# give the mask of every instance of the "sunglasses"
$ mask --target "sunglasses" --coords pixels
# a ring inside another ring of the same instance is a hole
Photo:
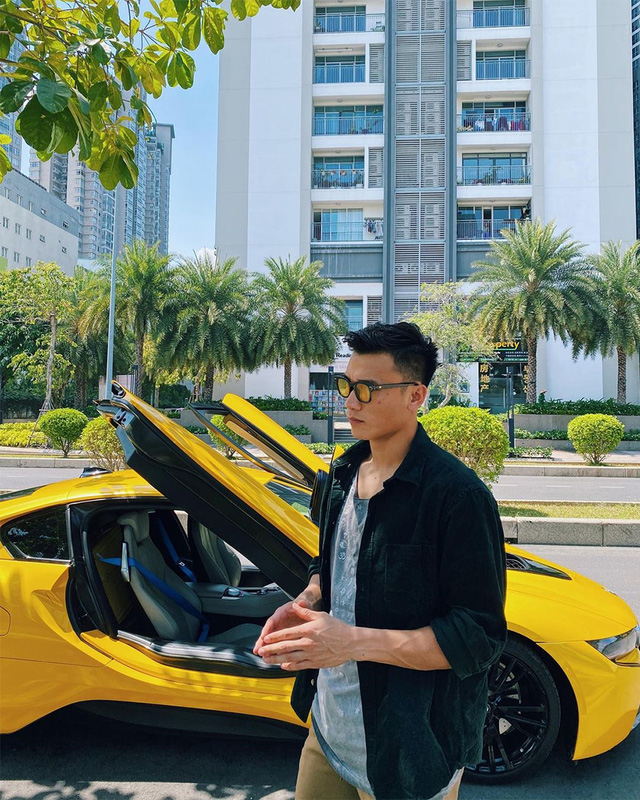
[[[351,392],[354,391],[356,397],[359,402],[365,404],[371,402],[372,398],[372,393],[377,390],[395,387],[415,385],[421,385],[417,382],[408,382],[381,384],[374,384],[369,381],[359,381],[351,382],[345,375],[337,375],[334,380],[338,393],[344,398],[348,398]]]

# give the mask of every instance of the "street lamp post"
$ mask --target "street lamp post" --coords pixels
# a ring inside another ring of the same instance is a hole
[[[328,382],[329,386],[328,390],[327,419],[327,440],[330,445],[334,444],[334,432],[333,401],[334,367],[329,365],[328,370]]]
[[[508,426],[509,444],[511,448],[515,448],[515,425],[513,400],[514,392],[514,366],[507,366],[506,370],[507,376],[507,412]]]
[[[112,395],[113,366],[114,356],[115,309],[116,287],[116,273],[117,251],[116,241],[117,227],[118,188],[114,189],[113,231],[111,273],[110,300],[108,334],[106,376],[106,399],[111,401]]]

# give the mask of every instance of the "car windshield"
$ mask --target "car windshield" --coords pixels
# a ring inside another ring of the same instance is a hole
[[[266,487],[298,511],[308,518],[310,518],[310,507],[311,495],[309,492],[272,480],[267,483]]]
[[[0,502],[29,495],[32,494],[39,489],[44,487],[40,486],[37,486],[26,489],[19,490],[12,492],[4,493],[0,493]]]

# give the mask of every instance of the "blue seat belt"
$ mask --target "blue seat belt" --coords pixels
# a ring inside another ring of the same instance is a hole
[[[156,517],[162,540],[170,556],[174,563],[188,580],[195,583],[198,582],[194,574],[187,566],[183,560],[179,556],[160,517]]]
[[[209,632],[209,624],[206,618],[199,610],[170,586],[160,579],[150,570],[139,562],[129,556],[127,560],[129,566],[137,569],[153,586],[179,606],[182,610],[198,619],[201,624],[201,629],[196,642],[202,642],[207,639]],[[104,563],[122,567],[122,558],[103,558],[98,555],[98,560]]]

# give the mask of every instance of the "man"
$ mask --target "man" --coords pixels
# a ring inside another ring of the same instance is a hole
[[[309,585],[295,601],[280,608],[266,623],[254,649],[266,662],[299,671],[291,704],[303,721],[311,711],[311,729],[301,755],[295,800],[379,799],[456,800],[463,767],[479,762],[487,700],[487,669],[500,655],[507,634],[504,615],[505,561],[501,523],[494,498],[477,476],[457,459],[433,444],[416,418],[437,365],[437,347],[411,323],[391,325],[376,324],[344,337],[353,351],[345,375],[335,378],[355,437],[360,440],[333,464],[320,519],[320,556],[311,562]]]

